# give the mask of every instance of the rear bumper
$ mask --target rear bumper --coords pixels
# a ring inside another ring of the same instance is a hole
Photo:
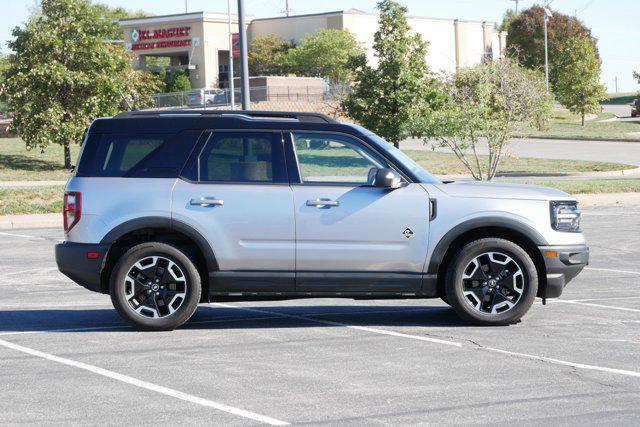
[[[101,273],[107,250],[107,247],[97,244],[74,243],[66,241],[56,244],[55,248],[56,262],[59,270],[73,281],[89,290],[96,292],[101,292]],[[96,252],[99,254],[98,258],[92,259],[87,257],[89,252]]]
[[[566,284],[579,274],[589,261],[589,248],[585,245],[576,245],[572,246],[540,246],[539,248],[545,263],[547,276],[546,279],[546,287],[540,291],[545,292],[538,295],[548,298],[556,298],[561,295]]]

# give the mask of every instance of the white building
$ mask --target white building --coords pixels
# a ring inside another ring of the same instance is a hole
[[[127,47],[137,54],[136,68],[146,68],[146,57],[151,56],[167,56],[171,58],[170,68],[188,69],[193,88],[216,87],[227,80],[229,40],[226,14],[202,12],[183,14],[138,18],[120,21]],[[433,71],[453,72],[458,68],[480,63],[484,58],[498,58],[505,52],[506,32],[497,32],[495,22],[440,19],[421,17],[407,17],[412,30],[421,34],[423,39],[429,42],[427,61]],[[351,32],[366,49],[370,62],[376,64],[372,50],[373,36],[377,28],[378,15],[367,13],[354,9],[350,10],[291,16],[255,19],[247,18],[247,34],[249,42],[256,37],[272,34],[296,41],[307,35],[313,35],[321,28],[343,29]],[[237,28],[235,16],[231,24]]]

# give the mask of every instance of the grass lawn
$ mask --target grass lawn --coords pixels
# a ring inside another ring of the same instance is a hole
[[[38,149],[26,150],[24,142],[19,138],[0,138],[0,181],[35,180],[33,181],[52,180],[67,180],[71,173],[63,168],[64,164],[63,149],[61,145],[52,145],[48,147],[42,152]],[[75,164],[80,148],[78,145],[72,145],[71,151],[72,164]]]
[[[613,140],[633,140],[640,141],[640,122],[605,122],[604,120],[614,117],[609,113],[598,113],[596,119],[587,121],[584,127],[580,125],[580,116],[572,115],[564,110],[558,110],[553,113],[547,130],[542,131],[532,128],[526,128],[521,131],[520,136],[529,136],[534,137],[538,136],[564,138],[597,138]]]
[[[639,97],[638,92],[629,92],[625,93],[618,93],[610,94],[608,99],[601,102],[601,104],[608,105],[627,105],[631,103],[635,99]]]
[[[640,179],[608,179],[606,180],[534,180],[523,182],[526,184],[538,185],[555,188],[562,191],[572,194],[599,193],[613,193],[636,192],[640,192]]]
[[[20,188],[0,188],[0,215],[45,213],[62,212],[63,186],[48,186],[46,187]]]

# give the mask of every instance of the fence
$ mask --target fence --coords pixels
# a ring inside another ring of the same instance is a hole
[[[347,86],[261,86],[250,88],[250,101],[252,109],[270,111],[286,111],[319,112],[336,117],[340,115],[339,110],[340,101],[346,96],[348,90]],[[227,109],[231,108],[231,93],[229,89],[203,89],[199,98],[196,90],[188,92],[162,93],[152,95],[154,108],[158,109],[169,108],[196,108]],[[234,91],[236,109],[241,105],[241,93],[237,87]]]

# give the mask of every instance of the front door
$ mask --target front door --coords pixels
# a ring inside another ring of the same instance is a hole
[[[427,250],[429,226],[429,199],[426,190],[418,184],[408,183],[404,187],[392,190],[373,187],[373,170],[390,166],[384,158],[358,139],[341,134],[294,132],[291,134],[300,177],[299,183],[292,185],[294,198],[296,229],[296,291],[331,292],[365,291],[378,292],[413,292],[420,289],[423,266]]]
[[[172,213],[174,220],[182,221],[196,228],[208,241],[212,247],[220,270],[211,273],[211,291],[232,292],[271,292],[292,291],[294,287],[295,247],[293,200],[286,170],[281,132],[211,131],[200,152],[193,156],[183,173],[184,178],[177,181],[173,193]]]

